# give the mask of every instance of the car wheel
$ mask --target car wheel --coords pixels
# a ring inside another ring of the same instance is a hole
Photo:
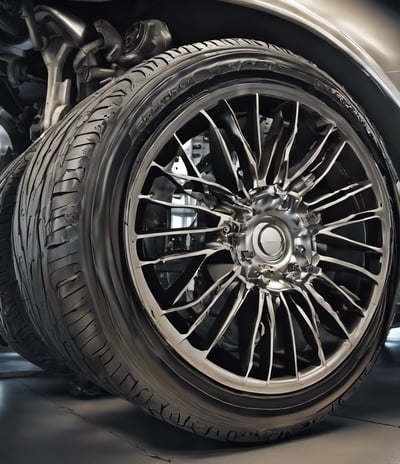
[[[369,371],[385,339],[392,315],[398,271],[396,239],[398,212],[393,171],[380,138],[362,110],[341,87],[317,67],[291,53],[258,41],[229,39],[196,44],[168,52],[133,69],[107,89],[112,109],[97,101],[97,127],[91,121],[68,133],[69,145],[63,144],[46,174],[45,194],[33,209],[42,213],[38,255],[43,275],[49,274],[51,262],[64,263],[58,280],[44,277],[54,314],[61,305],[63,314],[70,314],[78,297],[96,316],[95,325],[107,341],[108,359],[102,366],[108,381],[124,396],[142,406],[153,415],[182,428],[209,437],[232,441],[270,441],[301,431],[330,412],[352,392]],[[74,303],[69,304],[59,290],[79,272]],[[66,209],[73,190],[75,213],[54,218],[52,203]],[[22,189],[22,198],[29,198],[28,177]],[[72,163],[84,167],[70,178]],[[54,234],[67,221],[68,233]],[[71,343],[78,352],[81,346],[70,336]],[[90,342],[93,331],[79,343]]]

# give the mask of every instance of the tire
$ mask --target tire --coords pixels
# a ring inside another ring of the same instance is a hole
[[[17,198],[13,223],[13,256],[19,289],[26,303],[26,311],[35,329],[46,344],[78,378],[85,382],[90,381],[113,394],[117,392],[108,380],[104,365],[113,367],[113,356],[106,340],[98,327],[98,321],[82,278],[82,272],[79,268],[79,243],[74,244],[75,220],[79,213],[80,192],[79,188],[81,174],[86,175],[87,162],[97,138],[97,131],[100,135],[117,109],[122,97],[126,95],[125,89],[130,82],[121,81],[120,88],[110,91],[110,84],[79,103],[57,126],[47,131],[44,140],[31,148],[32,159],[24,173]],[[50,177],[52,166],[62,158],[67,163],[63,178],[56,181]],[[41,253],[46,248],[46,261]],[[50,222],[45,222],[47,216],[51,217]],[[75,142],[84,139],[85,143]],[[57,189],[63,190],[59,195]]]
[[[301,431],[330,413],[350,395],[369,372],[386,337],[395,300],[398,269],[396,239],[399,215],[393,170],[380,138],[362,110],[336,82],[309,62],[282,49],[258,41],[231,39],[199,43],[168,52],[135,68],[116,81],[92,104],[86,122],[70,130],[58,149],[33,155],[46,166],[38,177],[34,161],[25,175],[19,198],[20,207],[34,223],[30,226],[23,217],[15,217],[14,234],[17,262],[24,258],[22,250],[29,250],[31,260],[24,262],[25,279],[34,289],[45,288],[45,296],[35,291],[31,314],[38,319],[37,308],[46,303],[46,315],[55,325],[52,337],[85,362],[87,370],[156,417],[191,432],[221,440],[250,442],[275,440]],[[40,287],[33,285],[32,274],[43,277]]]
[[[14,270],[11,237],[12,219],[18,188],[22,175],[28,164],[30,156],[29,152],[20,156],[7,166],[0,176],[0,335],[6,341],[8,346],[29,361],[45,370],[55,374],[66,375],[70,373],[62,361],[53,356],[50,349],[42,340],[32,326],[25,309],[25,304],[18,287]]]

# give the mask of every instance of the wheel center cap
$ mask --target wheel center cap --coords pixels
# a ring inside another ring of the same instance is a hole
[[[272,266],[284,266],[287,259],[290,259],[290,255],[292,250],[290,230],[288,228],[283,222],[276,218],[271,217],[257,224],[249,233],[246,245],[254,254],[253,265],[260,265],[269,264]]]
[[[261,231],[259,235],[259,245],[264,254],[271,258],[276,259],[282,256],[285,249],[286,240],[282,232],[276,227],[272,225],[266,225]]]

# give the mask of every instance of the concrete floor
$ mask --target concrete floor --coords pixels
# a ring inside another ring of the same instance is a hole
[[[308,432],[289,441],[271,445],[255,446],[232,446],[196,437],[156,421],[125,401],[110,397],[87,400],[73,399],[68,393],[68,387],[62,379],[50,377],[12,353],[0,352],[0,464],[142,464],[166,462],[177,463],[226,464],[287,464],[399,464],[400,458],[400,328],[391,332],[385,348],[374,370],[352,399],[333,416],[328,418]]]

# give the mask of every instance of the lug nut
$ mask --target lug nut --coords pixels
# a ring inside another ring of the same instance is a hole
[[[251,251],[242,251],[241,255],[242,255],[243,260],[250,262],[254,257],[254,253]]]
[[[317,275],[321,273],[322,269],[316,266],[310,265],[309,265],[304,268],[304,271],[308,273],[308,274]]]
[[[309,213],[303,218],[303,221],[306,227],[310,227],[320,223],[321,219],[321,214]]]

